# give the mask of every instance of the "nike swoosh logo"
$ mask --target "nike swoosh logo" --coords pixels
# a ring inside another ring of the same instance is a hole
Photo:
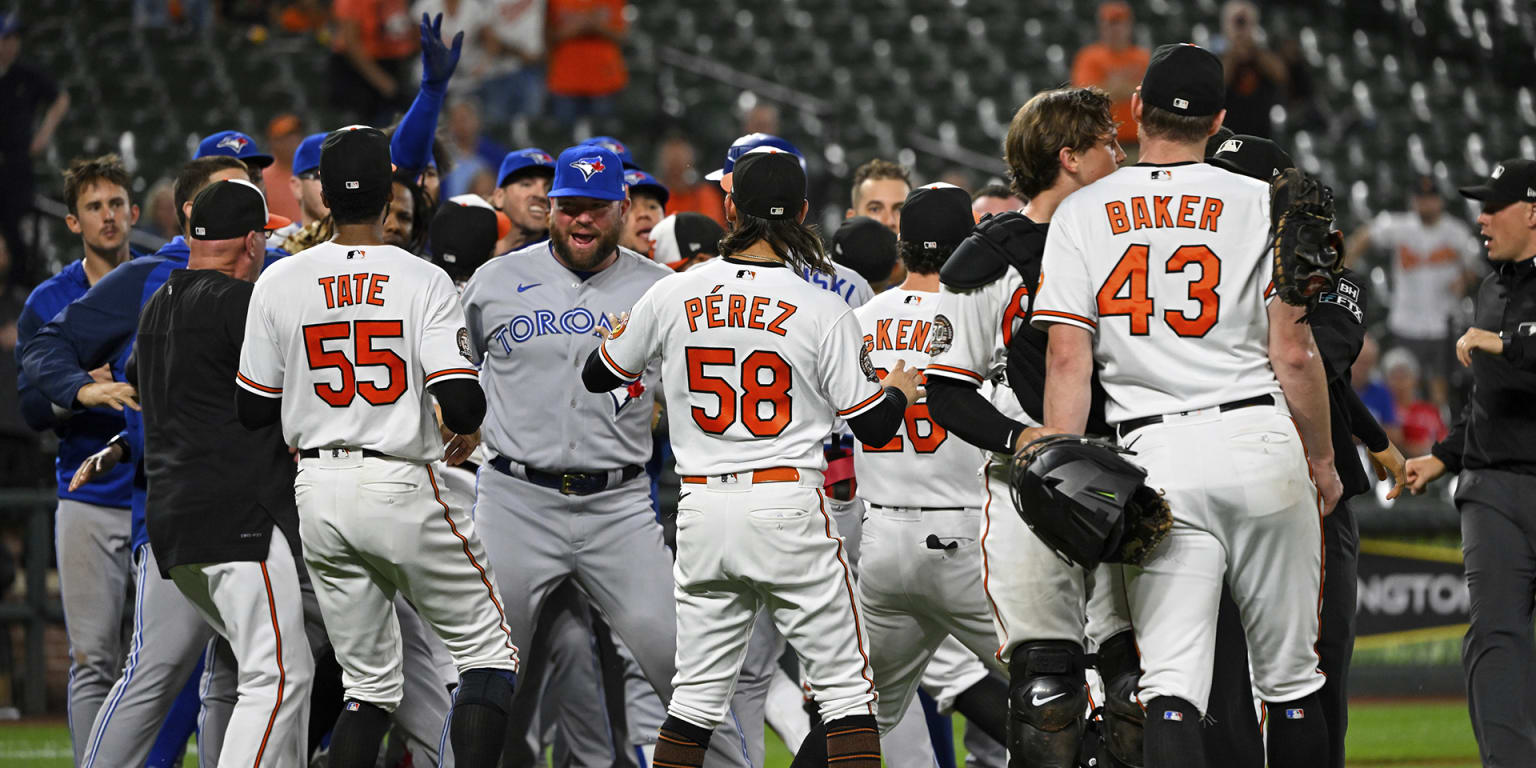
[[[533,284],[519,284],[517,289],[519,293],[523,292],[530,289],[543,285],[540,283]]]
[[[1067,695],[1065,691],[1043,699],[1036,696],[1031,698],[1031,705],[1037,707]]]

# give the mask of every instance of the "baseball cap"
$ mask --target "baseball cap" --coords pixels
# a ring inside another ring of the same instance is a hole
[[[888,279],[897,259],[897,235],[877,220],[867,216],[855,216],[843,220],[833,233],[831,255],[834,261],[859,273],[866,281],[876,282]],[[971,218],[967,205],[967,219]]]
[[[322,143],[319,169],[323,193],[333,200],[374,196],[383,200],[391,190],[394,167],[390,159],[390,140],[380,129],[362,125],[354,125],[331,132]]]
[[[20,33],[21,24],[19,14],[13,13],[0,14],[0,38],[9,37]]]
[[[220,155],[238,158],[250,166],[263,169],[274,162],[273,156],[262,152],[251,137],[239,131],[227,130],[210,134],[201,140],[193,159]]]
[[[1536,202],[1536,160],[1514,158],[1499,162],[1493,169],[1487,182],[1479,185],[1459,188],[1459,193],[1465,197],[1483,202],[1486,210],[1497,210],[1516,202]]]
[[[190,221],[190,231],[194,240],[226,240],[242,237],[253,231],[275,230],[290,225],[291,219],[268,212],[265,199],[258,187],[245,180],[236,179],[217,182],[206,187],[194,198]]]
[[[1206,144],[1204,152],[1204,157],[1208,160],[1214,156],[1218,150],[1226,140],[1232,138],[1235,134],[1231,129],[1224,125],[1218,127],[1217,131],[1208,138]]]
[[[291,166],[292,174],[296,177],[306,173],[318,171],[320,162],[321,148],[328,134],[323,132],[308,135],[300,143],[295,151]]]
[[[634,160],[633,155],[628,147],[623,143],[611,136],[596,136],[585,140],[580,144],[599,146],[607,149],[615,154],[620,160],[624,169],[636,169],[640,167]]]
[[[968,236],[974,224],[969,193],[956,185],[940,182],[919,187],[910,192],[900,212],[900,241],[915,243],[921,250],[933,250],[957,245]]]
[[[511,230],[511,224],[507,217],[478,195],[466,194],[450,198],[437,212],[431,222],[428,240],[433,262],[456,280],[466,279],[482,264],[492,256],[496,243]]]
[[[529,174],[536,173],[552,177],[554,173],[554,158],[542,149],[531,147],[509,152],[502,160],[497,177],[497,187],[505,186],[511,181],[510,177],[523,171],[530,169]]]
[[[1182,116],[1204,116],[1217,114],[1224,107],[1225,87],[1221,60],[1207,50],[1188,43],[1160,45],[1152,54],[1141,85],[1141,97],[1144,103]]]
[[[669,189],[653,176],[637,168],[628,170],[624,174],[625,182],[631,193],[638,190],[656,197],[664,209],[668,202],[670,195]]]
[[[611,200],[622,200],[626,198],[626,189],[621,161],[612,151],[598,145],[580,144],[564,150],[556,161],[553,188],[547,195],[552,198],[569,196]]]
[[[1249,135],[1233,135],[1222,143],[1208,161],[1212,165],[1268,183],[1275,176],[1287,169],[1295,167],[1295,163],[1289,155],[1270,139]]]
[[[696,212],[683,212],[667,216],[652,229],[650,236],[654,244],[652,251],[652,260],[674,266],[701,254],[718,255],[718,243],[725,235],[724,229],[710,217]]]
[[[797,218],[805,202],[806,177],[798,156],[770,146],[761,146],[746,153],[733,164],[734,185],[730,193],[737,208],[750,215],[769,220],[792,220]]]
[[[793,144],[779,137],[764,133],[751,133],[736,139],[728,150],[725,160],[721,168],[706,175],[707,180],[720,182],[721,188],[728,192],[731,188],[731,176],[735,163],[745,154],[759,147],[773,147],[801,158],[801,165],[804,170],[803,155]]]

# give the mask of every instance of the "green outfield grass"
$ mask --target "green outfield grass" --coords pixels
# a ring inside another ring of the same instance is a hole
[[[1405,768],[1478,768],[1477,753],[1464,704],[1460,702],[1393,702],[1371,701],[1352,705],[1348,745],[1351,766]],[[0,766],[26,766],[30,768],[68,768],[71,764],[71,753],[66,726],[58,720],[0,723]],[[770,731],[765,768],[788,768],[791,755]],[[956,724],[956,753],[962,755],[960,724]]]

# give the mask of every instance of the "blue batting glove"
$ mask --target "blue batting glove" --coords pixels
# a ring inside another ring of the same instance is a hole
[[[421,24],[422,87],[443,90],[455,69],[460,57],[464,35],[461,31],[453,38],[451,49],[443,40],[441,30],[443,15],[439,13],[434,19],[423,13]]]

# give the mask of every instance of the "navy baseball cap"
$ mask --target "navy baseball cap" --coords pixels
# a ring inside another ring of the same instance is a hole
[[[497,187],[508,185],[511,176],[528,169],[533,169],[532,173],[539,173],[552,177],[555,173],[554,159],[550,154],[539,148],[526,148],[509,152],[502,160],[497,177]]]
[[[1215,115],[1223,109],[1226,91],[1221,60],[1208,50],[1188,43],[1160,45],[1152,54],[1141,85],[1141,97],[1145,104],[1184,116],[1200,116]]]
[[[212,134],[202,139],[198,146],[194,159],[218,155],[234,157],[255,168],[265,168],[274,162],[273,156],[262,152],[251,137],[238,131],[227,130]]]
[[[631,193],[637,190],[657,198],[663,207],[667,205],[670,195],[669,189],[650,174],[639,169],[629,169],[623,174],[627,186]]]
[[[1501,161],[1493,168],[1489,179],[1484,184],[1458,188],[1461,195],[1484,203],[1484,210],[1495,211],[1517,202],[1536,202],[1536,160],[1514,158]]]
[[[721,168],[706,175],[707,180],[719,182],[725,191],[730,192],[730,176],[733,172],[735,163],[744,155],[759,147],[772,147],[800,158],[803,171],[805,166],[802,153],[791,143],[779,137],[764,133],[746,134],[735,141],[728,150],[725,160]]]
[[[320,161],[321,148],[327,135],[326,131],[308,135],[300,143],[295,151],[291,168],[292,174],[296,177],[309,172],[318,172]]]
[[[556,161],[553,188],[548,194],[549,198],[566,197],[584,197],[607,200],[624,200],[627,195],[622,163],[616,154],[600,145],[581,144],[564,150]]]
[[[628,147],[617,139],[610,136],[596,136],[585,140],[581,144],[600,146],[613,152],[620,159],[624,169],[638,169],[639,165],[635,161],[632,153]]]

